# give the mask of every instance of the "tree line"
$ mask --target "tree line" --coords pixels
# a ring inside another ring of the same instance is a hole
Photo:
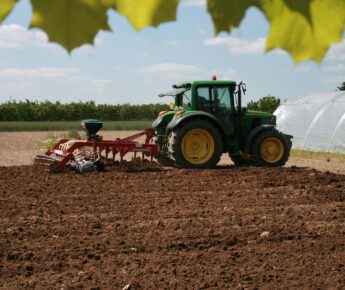
[[[129,121],[150,120],[154,120],[157,116],[159,112],[168,109],[168,105],[164,104],[143,104],[139,105],[125,104],[96,104],[94,101],[65,103],[45,101],[41,102],[25,100],[27,101],[10,101],[0,104],[0,121],[77,121],[83,119],[97,119],[107,121]]]
[[[255,110],[260,111],[267,112],[272,114],[279,106],[281,102],[280,98],[279,98],[270,95],[268,96],[263,97],[257,101],[251,101],[246,105],[247,109],[251,110]]]
[[[126,104],[96,104],[94,101],[65,103],[46,101],[40,102],[27,100],[25,101],[10,101],[0,104],[0,121],[77,121],[83,119],[97,119],[105,121],[130,121],[153,120],[157,117],[158,113],[164,110],[169,110],[168,105],[164,104],[142,104],[138,105]],[[280,103],[280,99],[273,96],[267,96],[255,101],[250,101],[247,105],[248,109],[273,113]]]

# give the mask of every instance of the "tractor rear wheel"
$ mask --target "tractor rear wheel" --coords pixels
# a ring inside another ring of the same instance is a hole
[[[175,166],[186,168],[212,168],[219,162],[223,146],[222,138],[217,128],[210,123],[209,121],[201,119],[195,119],[193,120],[189,120],[173,130],[169,136],[168,147],[169,158],[174,162]]]
[[[272,130],[266,130],[261,132],[255,137],[251,147],[251,151],[252,161],[254,165],[264,167],[278,167],[284,165],[288,159],[290,152],[290,146],[288,141],[284,135],[280,132],[274,129]]]

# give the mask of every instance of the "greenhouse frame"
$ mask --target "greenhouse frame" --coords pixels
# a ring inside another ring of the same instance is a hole
[[[339,153],[345,154],[345,92],[341,92],[337,92],[300,96],[292,98],[281,104],[274,113],[277,117],[277,129],[287,134],[293,135],[293,148],[306,150]]]

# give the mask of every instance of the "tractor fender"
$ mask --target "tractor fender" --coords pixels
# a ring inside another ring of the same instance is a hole
[[[275,127],[275,125],[261,125],[259,126],[254,128],[250,133],[246,140],[245,144],[245,148],[244,148],[247,153],[250,149],[250,146],[255,136],[260,132],[265,130],[274,129]]]
[[[152,128],[155,129],[160,127],[164,127],[162,126],[166,125],[166,123],[164,119],[162,118],[157,118],[152,124]]]
[[[214,124],[222,130],[222,129],[217,119],[211,114],[206,112],[200,111],[193,111],[195,112],[188,113],[178,117],[177,118],[175,117],[171,120],[167,127],[168,130],[172,130],[173,129],[183,122],[192,118],[199,117],[201,117],[205,119],[208,119]]]

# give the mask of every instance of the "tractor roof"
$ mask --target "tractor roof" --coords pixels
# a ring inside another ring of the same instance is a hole
[[[175,85],[173,85],[173,90],[159,94],[158,96],[160,97],[169,96],[175,96],[185,92],[191,88],[193,86],[201,86],[206,85],[204,86],[217,85],[222,85],[226,86],[231,85],[235,85],[236,83],[235,81],[229,80],[195,80],[193,81],[187,81],[179,83]]]
[[[229,85],[236,84],[236,82],[231,80],[194,80],[192,81],[186,81],[173,86],[173,87],[178,88],[189,87],[197,85]]]
[[[174,96],[175,98],[175,96],[185,92],[190,89],[188,88],[190,87],[181,87],[179,88],[174,88],[173,90],[163,93],[162,93],[157,96],[161,97],[168,96]]]

